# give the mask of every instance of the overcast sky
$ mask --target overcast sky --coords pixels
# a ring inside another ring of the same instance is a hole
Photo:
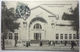
[[[30,9],[36,7],[37,6],[41,6],[46,9],[53,13],[53,14],[58,15],[60,16],[58,17],[61,17],[64,11],[65,12],[70,14],[69,9],[70,8],[72,7],[73,10],[77,5],[78,2],[77,1],[73,2],[75,1],[70,2],[72,1],[68,2],[70,1],[66,2],[57,2],[59,1],[55,2],[57,1],[50,2],[52,1],[48,2],[50,1],[43,2],[37,1],[23,1],[25,2],[21,1],[7,1],[6,4],[8,8],[12,8],[12,7],[16,9],[16,7],[18,3],[19,2],[23,3],[27,5],[28,5],[28,6]]]

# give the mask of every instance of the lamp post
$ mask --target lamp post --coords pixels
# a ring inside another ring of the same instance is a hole
[[[4,28],[5,28],[4,23],[4,18],[2,18],[2,26],[3,24],[2,31],[2,50],[5,50],[5,40],[4,35],[5,37],[4,33],[5,31]]]

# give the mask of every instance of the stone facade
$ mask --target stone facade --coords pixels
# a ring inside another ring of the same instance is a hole
[[[11,39],[11,42],[15,42],[15,36],[18,40],[18,42],[28,41],[35,40],[39,40],[37,41],[42,40],[57,41],[73,41],[71,40],[77,41],[77,38],[76,31],[73,31],[72,27],[73,27],[70,22],[72,21],[63,20],[59,20],[57,16],[44,8],[40,6],[36,6],[38,7],[35,7],[31,9],[31,13],[30,17],[26,20],[24,20],[20,18],[16,21],[21,24],[20,25],[20,26],[18,30],[14,30],[16,31],[14,33],[10,32],[7,33],[7,37],[5,41],[9,41],[9,43]],[[14,45],[13,43],[12,45]]]

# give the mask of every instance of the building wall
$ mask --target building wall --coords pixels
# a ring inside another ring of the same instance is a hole
[[[34,40],[34,33],[41,33],[41,40],[49,40],[58,41],[62,41],[67,40],[65,41],[69,40],[67,41],[71,40],[75,40],[73,38],[73,34],[77,34],[76,33],[76,31],[73,31],[72,27],[74,26],[68,26],[66,25],[70,25],[70,21],[65,21],[61,20],[61,21],[56,19],[56,16],[54,17],[55,16],[47,12],[40,8],[38,8],[33,10],[32,9],[30,17],[26,20],[24,20],[20,18],[19,18],[17,22],[20,23],[20,26],[18,30],[14,30],[16,31],[13,33],[11,31],[12,35],[13,38],[11,39],[9,39],[9,35],[10,32],[6,34],[8,34],[7,37],[7,39],[8,41],[13,40],[12,42],[14,42],[14,36],[15,33],[18,33],[18,41],[22,42],[23,41],[27,41]],[[46,23],[41,21],[35,20],[37,21],[34,21],[31,25],[30,23],[32,20],[33,19],[37,17],[40,17],[46,21]],[[37,23],[39,23],[42,27],[42,29],[38,29],[37,31],[37,29],[33,29],[33,26]],[[69,39],[69,35],[72,34],[71,37],[72,35],[72,39]],[[61,34],[63,34],[63,39],[60,38]],[[56,24],[62,24],[66,26],[61,26]],[[56,34],[58,34],[58,39],[56,39]],[[65,34],[67,34],[67,39],[65,39]],[[54,16],[52,17],[49,16]],[[25,25],[24,23],[25,21]],[[77,36],[78,35],[76,35],[76,36]]]

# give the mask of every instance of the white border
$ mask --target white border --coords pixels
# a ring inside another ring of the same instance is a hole
[[[17,0],[17,1],[79,1],[79,7],[80,7],[80,0]],[[11,51],[5,50],[3,51],[1,50],[1,35],[0,35],[0,52],[14,52],[12,49]],[[75,51],[42,51],[42,52],[75,52]],[[1,9],[1,1],[16,1],[16,0],[0,0],[0,9]],[[1,34],[1,10],[0,10],[0,34]],[[35,52],[35,51],[24,51],[24,52]],[[15,51],[15,52],[23,52],[23,51]],[[79,10],[79,13],[80,13],[80,10]],[[80,43],[80,40],[79,40],[79,43]],[[36,51],[36,52],[39,52],[39,51]],[[80,51],[80,48],[79,48]],[[79,15],[80,16],[80,15]],[[80,20],[80,19],[79,19]],[[80,21],[79,22],[80,22]],[[80,26],[80,25],[79,25]],[[79,31],[80,32],[80,31]],[[79,46],[80,46],[80,45]]]

